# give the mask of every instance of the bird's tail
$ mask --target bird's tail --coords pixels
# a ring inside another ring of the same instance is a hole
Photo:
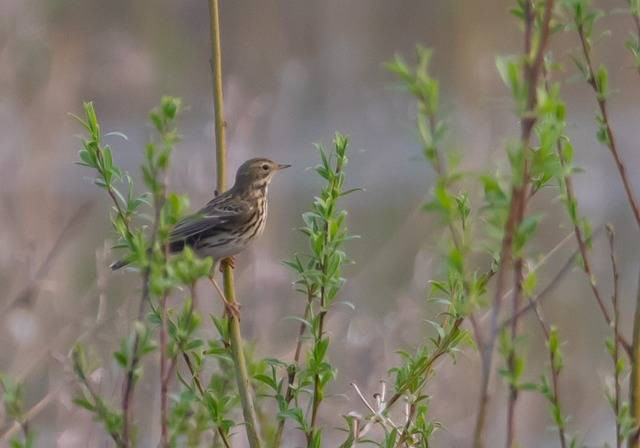
[[[111,270],[114,271],[118,270],[128,265],[129,263],[128,261],[122,260],[118,260],[110,265]]]

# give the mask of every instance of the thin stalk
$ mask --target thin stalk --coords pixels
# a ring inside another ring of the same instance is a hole
[[[613,310],[613,328],[614,334],[612,355],[614,372],[614,400],[613,404],[616,423],[615,427],[616,431],[616,448],[622,447],[622,435],[620,429],[620,418],[621,403],[620,377],[618,368],[619,360],[619,350],[620,344],[616,336],[619,334],[619,308],[618,304],[619,286],[619,275],[615,253],[615,236],[612,227],[608,225],[607,229],[610,253],[610,258],[612,270],[613,284],[613,293],[611,298]]]
[[[182,355],[185,362],[198,392],[201,398],[204,399],[205,395],[205,391],[199,376],[194,367],[190,357],[187,353],[183,352]],[[231,448],[230,441],[226,434],[223,432],[221,427],[217,426],[217,434],[220,438],[224,444],[225,448]]]
[[[211,61],[213,76],[213,88],[215,123],[216,162],[217,172],[217,190],[223,193],[226,189],[226,147],[225,130],[226,124],[224,118],[222,82],[221,51],[219,9],[219,0],[209,0],[212,53]],[[232,313],[228,313],[231,351],[236,369],[237,383],[245,421],[245,428],[250,448],[260,448],[262,444],[259,436],[257,416],[253,400],[253,393],[248,373],[244,352],[244,347],[240,329],[239,317]],[[225,299],[231,303],[236,305],[233,270],[228,263],[224,263],[223,279]]]
[[[287,373],[287,388],[285,394],[285,402],[287,407],[293,398],[294,388],[294,383],[298,368],[304,336],[307,326],[304,322],[300,324],[293,362]],[[280,446],[285,425],[286,420],[284,419],[279,420],[273,445],[276,448]],[[313,297],[312,293],[308,290],[307,303],[304,313],[304,320],[307,321],[310,313]]]
[[[591,56],[591,48],[586,36],[584,29],[581,23],[577,23],[577,30],[588,73],[587,83],[591,86],[595,93],[602,120],[602,124],[606,132],[608,142],[607,145],[614,159],[619,175],[624,187],[629,205],[634,215],[637,224],[640,228],[640,208],[626,171],[626,167],[620,156],[609,119],[608,114],[608,108],[606,96],[599,91],[599,87],[596,78]]]
[[[551,378],[552,382],[552,395],[550,400],[556,409],[560,409],[559,390],[559,373],[556,367],[556,360],[553,352],[550,346],[550,337],[551,331],[544,318],[539,303],[529,299],[529,303],[535,311],[535,314],[543,332],[546,344],[549,348],[548,352],[549,356]],[[566,438],[564,425],[560,423],[557,427],[561,448],[566,448]]]
[[[582,268],[588,280],[592,292],[597,302],[599,308],[608,326],[612,326],[612,320],[608,312],[601,294],[597,286],[594,275],[592,270],[586,241],[583,235],[580,225],[573,219],[574,232],[582,260]],[[567,201],[571,203],[576,203],[576,198],[571,175],[567,174],[563,178]],[[615,335],[616,339],[621,345],[629,356],[631,356],[631,346],[627,340],[623,337],[617,329],[615,329]],[[564,168],[567,168],[565,159],[561,149],[558,144],[557,151],[560,162]]]
[[[316,427],[317,416],[319,407],[322,400],[322,394],[319,375],[315,375],[314,380],[314,391],[312,401],[312,412],[311,416],[310,429],[307,435],[308,442],[310,442],[314,431]],[[321,343],[324,330],[324,321],[326,314],[326,302],[325,287],[323,284],[320,289],[320,311],[318,327],[315,344]],[[325,256],[320,269],[324,278],[326,275],[326,267],[327,261]],[[325,243],[328,236],[328,224],[325,230]]]
[[[480,448],[484,446],[484,431],[489,395],[489,385],[493,353],[497,335],[498,321],[501,307],[502,297],[507,286],[506,275],[508,267],[511,263],[514,234],[523,218],[530,195],[529,190],[529,168],[525,158],[524,174],[520,185],[514,185],[512,189],[511,202],[500,252],[500,262],[497,275],[495,295],[492,306],[491,332],[482,353],[483,357],[481,387],[474,436],[474,447]],[[550,34],[550,23],[554,0],[547,0],[541,26],[539,43],[535,55],[531,57],[533,35],[534,13],[531,1],[525,2],[525,46],[524,55],[525,59],[524,74],[528,92],[525,112],[522,117],[521,130],[521,143],[524,150],[528,150],[533,129],[537,119],[535,112],[537,104],[537,87]],[[522,274],[517,268],[514,275],[517,280]],[[518,303],[519,297],[515,296],[513,301]]]
[[[131,406],[135,385],[135,372],[139,363],[140,358],[138,352],[140,340],[139,332],[135,332],[132,347],[132,358],[125,374],[125,381],[123,389],[122,405],[123,417],[123,440],[127,448],[130,443]],[[166,172],[162,173],[165,178],[161,183],[160,190],[155,192],[153,196],[154,216],[152,226],[150,246],[151,256],[153,256],[153,252],[158,238],[162,209],[166,200],[166,193],[165,189],[166,181]],[[142,292],[137,315],[137,321],[142,321],[144,317],[145,304],[150,301],[150,286],[151,266],[149,262],[143,271],[142,278]],[[167,252],[168,248],[165,244],[162,249],[165,261],[167,258]],[[162,327],[163,334],[166,329]]]
[[[125,374],[125,380],[123,388],[122,401],[123,427],[123,441],[125,447],[129,447],[130,443],[131,405],[135,387],[135,370],[137,369],[140,358],[138,352],[140,340],[139,333],[135,331],[132,346],[132,358]],[[149,285],[151,269],[149,264],[144,269],[142,277],[142,291],[137,316],[137,321],[143,321],[145,305],[150,299],[150,289]],[[152,227],[150,246],[152,251],[156,243],[161,211],[164,201],[164,191],[161,197],[154,195],[154,219]]]
[[[633,340],[631,362],[630,397],[631,414],[637,425],[640,420],[640,275],[639,275],[637,295],[636,296],[636,307],[634,315],[633,330]],[[628,445],[629,448],[636,448],[640,447],[640,434],[637,429],[629,436]]]
[[[639,11],[631,4],[632,2],[633,1],[629,0],[630,5],[630,11],[629,11],[634,23],[635,29],[635,36],[636,42],[640,42],[640,18]],[[638,73],[640,74],[640,65],[636,64]]]
[[[167,322],[168,318],[167,301],[167,296],[166,292],[163,296],[161,303],[161,320],[160,343],[160,376],[161,398],[161,441],[160,446],[164,448],[169,446],[168,425],[168,390],[167,359],[167,349],[168,327]]]
[[[435,362],[441,357],[449,352],[450,344],[458,335],[458,331],[465,317],[458,317],[453,323],[451,328],[438,348],[425,362],[417,371],[416,376],[424,376],[432,367]],[[390,409],[402,396],[409,386],[399,388],[391,397],[386,404],[385,410]]]
[[[512,296],[512,318],[510,326],[511,349],[507,360],[509,372],[514,372],[516,367],[516,350],[515,346],[518,329],[519,318],[517,316],[519,305],[519,300],[522,293],[523,273],[523,260],[520,256],[515,262],[514,271],[515,280],[514,278],[515,286]],[[508,399],[507,414],[507,426],[506,447],[509,448],[514,445],[515,435],[515,409],[519,393],[517,385],[510,384]]]

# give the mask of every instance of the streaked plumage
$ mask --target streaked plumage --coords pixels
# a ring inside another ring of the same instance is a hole
[[[267,200],[268,186],[275,172],[289,166],[277,164],[268,159],[256,158],[245,162],[238,169],[233,187],[210,201],[201,210],[180,220],[171,232],[169,250],[173,253],[181,251],[185,246],[189,246],[201,257],[211,256],[217,261],[237,254],[243,250],[264,231],[268,208]],[[124,261],[112,264],[112,269],[117,269],[125,265]]]

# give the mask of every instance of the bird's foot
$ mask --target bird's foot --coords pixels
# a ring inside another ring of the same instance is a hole
[[[240,304],[229,302],[231,301],[224,300],[225,309],[227,314],[234,317],[239,321],[240,319],[240,310],[241,306]]]
[[[220,263],[220,272],[223,272],[226,266],[228,266],[232,269],[235,269],[235,257],[234,258],[233,256],[222,259]]]
[[[225,307],[225,310],[228,315],[234,317],[240,321],[240,304],[233,302],[229,301],[226,297],[224,293],[212,275],[208,278],[218,293]]]

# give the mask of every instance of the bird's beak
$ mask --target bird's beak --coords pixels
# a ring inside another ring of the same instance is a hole
[[[285,169],[291,167],[291,165],[289,164],[278,164],[277,167],[278,171],[279,170]]]

